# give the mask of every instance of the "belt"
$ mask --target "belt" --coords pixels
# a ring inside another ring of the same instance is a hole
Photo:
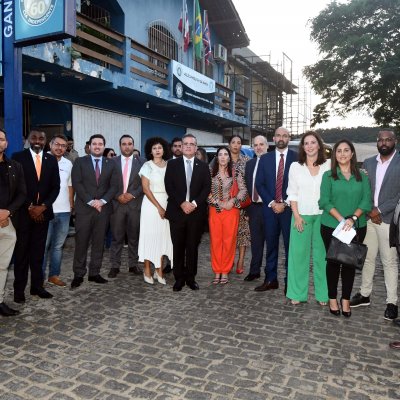
[[[264,203],[262,202],[252,202],[253,205],[261,205]]]

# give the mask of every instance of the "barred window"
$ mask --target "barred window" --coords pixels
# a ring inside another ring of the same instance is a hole
[[[170,32],[164,25],[159,22],[156,22],[149,27],[148,32],[148,47],[153,50],[166,57],[178,61],[178,45],[173,36]]]

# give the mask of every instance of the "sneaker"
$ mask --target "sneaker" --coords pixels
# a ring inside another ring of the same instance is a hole
[[[389,320],[394,320],[397,318],[398,314],[398,306],[390,303],[388,303],[384,314],[384,319]]]
[[[48,283],[54,285],[61,287],[65,287],[66,285],[66,283],[61,280],[58,276],[53,276],[48,278]]]
[[[369,306],[370,304],[370,300],[369,296],[367,297],[362,296],[361,293],[357,293],[351,298],[350,303],[350,307],[355,308],[361,306]]]

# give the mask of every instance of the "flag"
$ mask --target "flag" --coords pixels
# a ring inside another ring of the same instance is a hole
[[[208,19],[208,13],[205,9],[204,12],[204,26],[203,35],[204,55],[206,65],[210,65],[210,60],[212,56],[211,47],[211,41],[209,28]]]
[[[190,40],[189,27],[188,12],[186,0],[183,0],[181,15],[178,26],[179,31],[182,33],[183,37],[183,46],[184,52],[186,52],[188,48]]]
[[[195,21],[194,38],[193,43],[194,41],[194,46],[195,56],[197,59],[201,59],[202,55],[202,48],[203,44],[202,35],[202,22],[200,10],[199,1],[195,0]]]

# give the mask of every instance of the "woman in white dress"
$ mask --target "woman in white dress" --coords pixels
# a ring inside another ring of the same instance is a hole
[[[139,242],[139,261],[144,262],[144,281],[149,284],[154,284],[154,279],[165,286],[166,282],[162,275],[162,262],[165,255],[171,260],[173,260],[173,250],[170,232],[169,220],[165,219],[165,211],[167,204],[167,194],[165,190],[164,179],[168,155],[168,144],[163,138],[155,137],[147,140],[145,147],[146,156],[149,161],[144,163],[139,173],[141,177],[144,197],[141,209],[140,231]],[[155,267],[154,275],[151,274],[151,262]]]

